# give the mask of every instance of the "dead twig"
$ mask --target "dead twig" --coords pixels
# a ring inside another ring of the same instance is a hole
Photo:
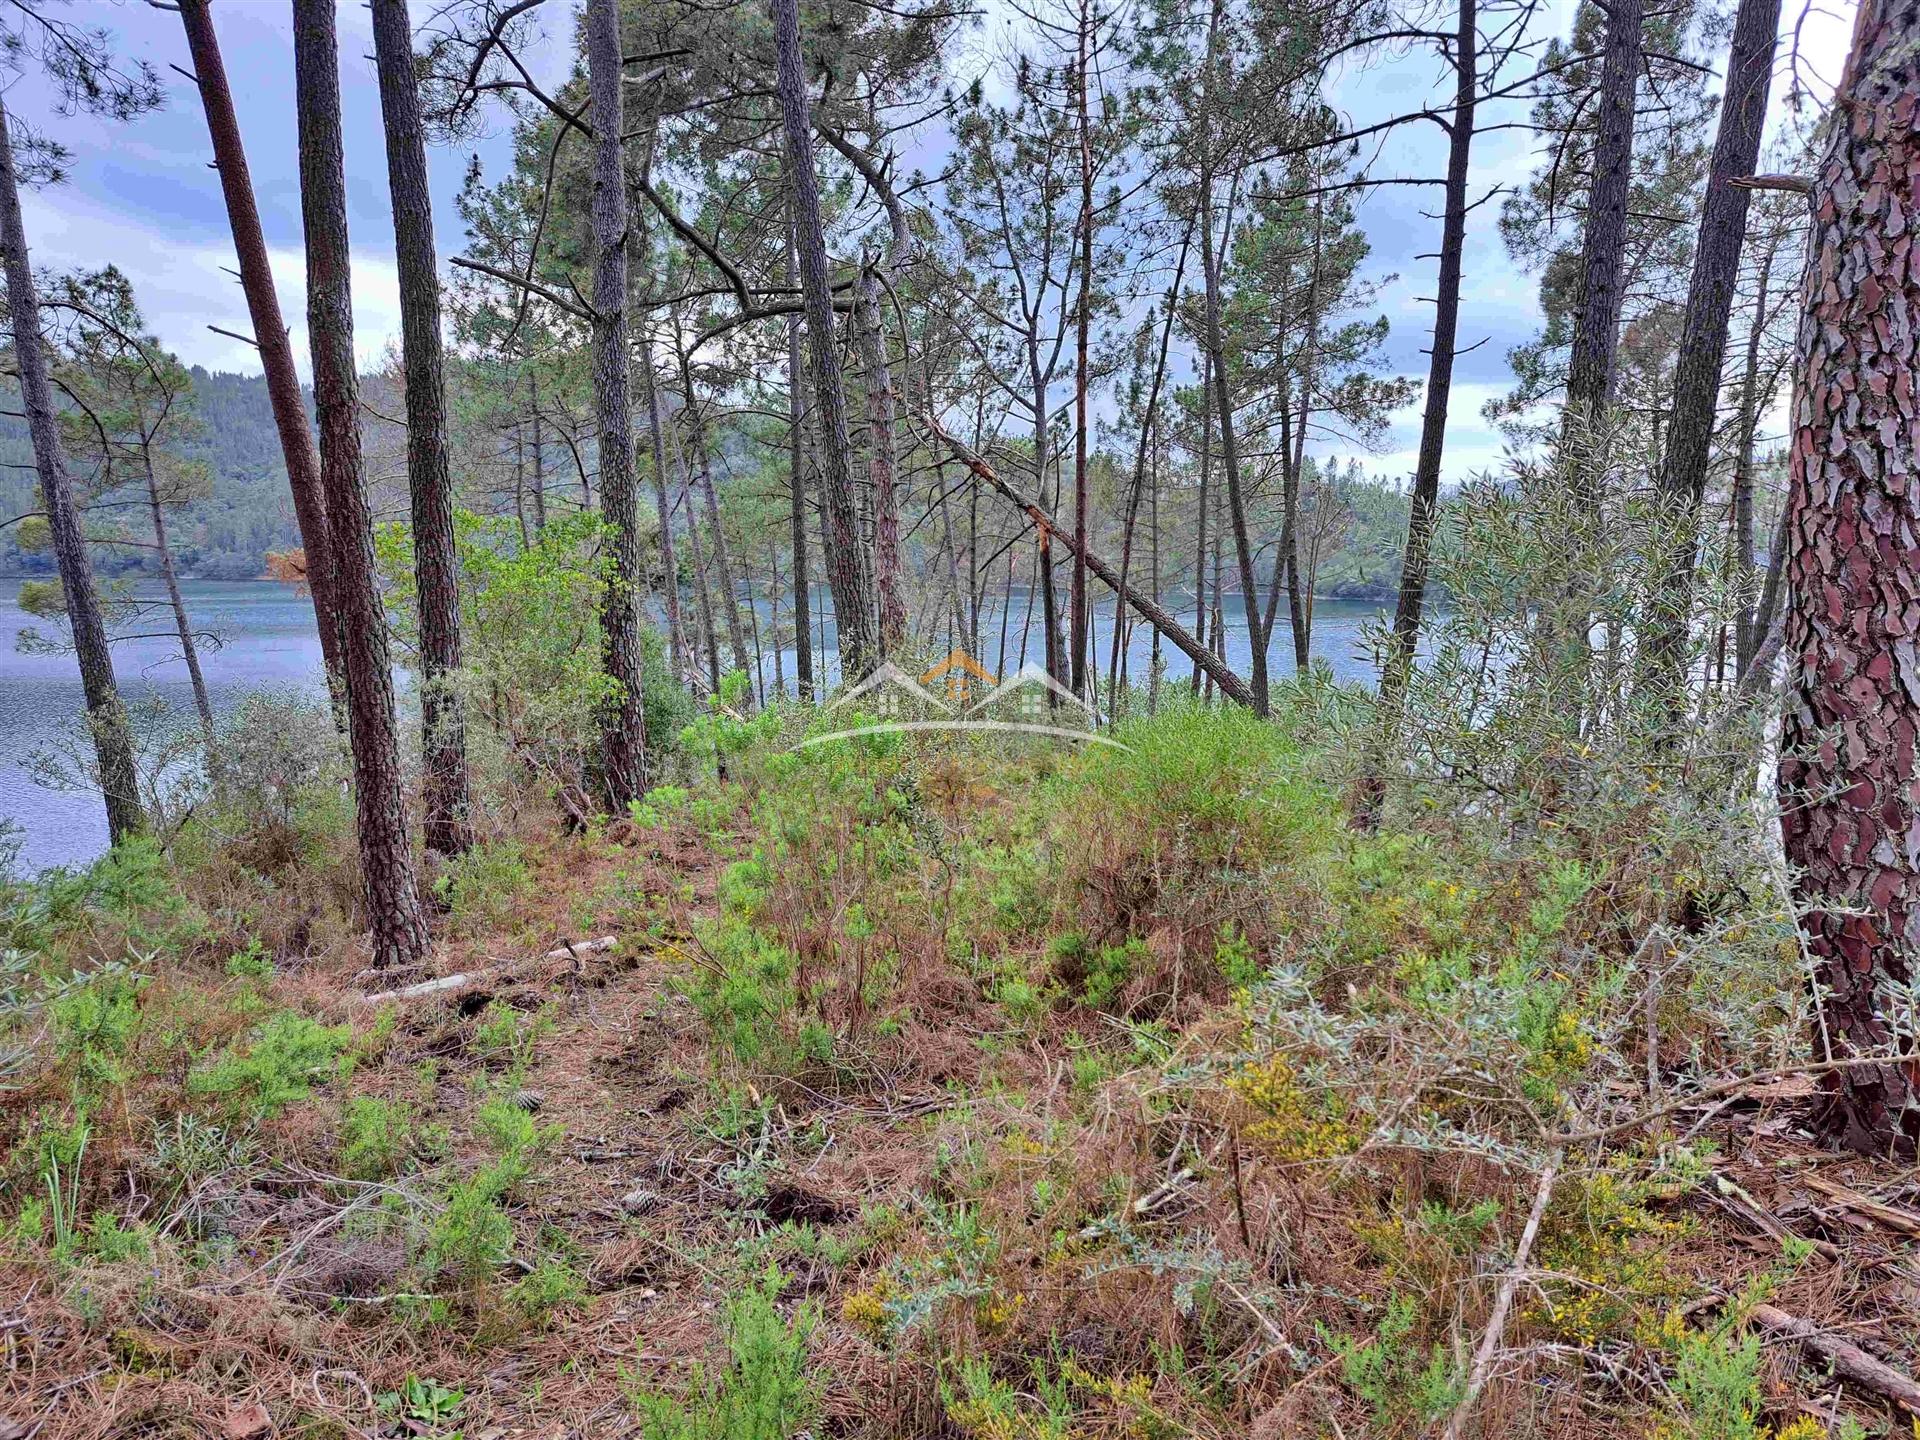
[[[1531,1210],[1516,1248],[1513,1267],[1502,1283],[1486,1330],[1473,1360],[1465,1392],[1448,1420],[1444,1433],[1445,1440],[1458,1440],[1462,1429],[1488,1380],[1503,1337],[1505,1325],[1552,1192],[1562,1157],[1557,1150],[1541,1173]]]

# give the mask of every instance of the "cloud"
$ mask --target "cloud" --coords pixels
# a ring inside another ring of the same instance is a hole
[[[229,271],[236,263],[232,244],[224,239],[178,241],[161,228],[132,222],[126,214],[78,193],[57,191],[24,195],[23,216],[36,267],[61,271],[116,264],[132,281],[151,330],[185,362],[219,370],[258,373],[259,359],[252,346],[212,332],[210,324],[247,336],[253,328],[238,281]],[[363,369],[377,366],[400,333],[397,269],[391,257],[357,249],[352,268],[356,354]],[[275,245],[268,252],[284,320],[288,326],[302,380],[309,379],[305,257],[302,249]]]

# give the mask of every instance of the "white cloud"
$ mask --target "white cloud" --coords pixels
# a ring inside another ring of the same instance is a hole
[[[257,373],[260,365],[252,346],[212,332],[211,324],[246,336],[253,328],[237,278],[230,272],[236,263],[232,246],[195,241],[182,243],[150,225],[129,222],[128,216],[87,195],[61,190],[23,196],[24,221],[37,268],[59,270],[94,268],[110,261],[130,276],[151,330],[184,361],[211,369]],[[396,266],[390,256],[357,251],[352,266],[356,355],[363,369],[376,367],[399,337],[400,319]],[[310,379],[303,250],[279,246],[268,250],[275,286],[303,381]]]

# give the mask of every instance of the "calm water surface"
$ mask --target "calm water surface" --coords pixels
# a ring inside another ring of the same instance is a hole
[[[106,846],[105,817],[97,797],[51,791],[34,784],[22,764],[29,752],[72,733],[85,708],[75,660],[70,654],[37,655],[21,653],[15,639],[24,627],[50,632],[56,627],[21,612],[17,604],[18,580],[0,580],[0,814],[26,832],[19,868],[29,875],[42,867],[90,861]],[[250,691],[303,689],[322,694],[320,649],[310,600],[276,582],[185,582],[182,586],[190,615],[198,629],[214,632],[221,644],[201,648],[202,665],[215,708],[224,711]],[[193,713],[192,691],[176,640],[140,638],[114,647],[116,675],[130,706],[157,694],[187,717]],[[134,628],[144,631],[171,629],[170,614],[150,611]],[[158,585],[140,585],[134,592],[145,599],[163,595]]]
[[[47,866],[85,863],[106,848],[105,820],[97,797],[49,791],[32,783],[23,763],[28,753],[73,732],[85,707],[72,655],[28,655],[18,650],[14,639],[23,627],[50,628],[17,608],[18,580],[0,580],[0,814],[25,832],[19,869],[29,874]],[[187,581],[182,588],[195,625],[220,637],[220,645],[203,649],[202,663],[216,709],[226,710],[251,691],[322,691],[320,650],[310,600],[279,583]],[[193,697],[176,641],[152,639],[127,641],[115,647],[116,673],[130,705],[157,694],[190,717]],[[1372,603],[1322,600],[1316,604],[1312,652],[1343,679],[1371,680],[1373,671],[1362,644],[1362,628],[1383,613]],[[1037,612],[1027,625],[1025,596],[1016,592],[1006,628],[1005,668],[1019,668],[1024,628],[1027,659],[1044,661],[1044,642]],[[1151,630],[1142,623],[1134,628],[1128,647],[1130,674],[1144,682],[1151,649]],[[1276,678],[1291,673],[1292,641],[1283,612],[1276,626],[1270,665]],[[982,620],[982,660],[990,669],[999,667],[1001,627],[998,607]],[[1243,674],[1250,654],[1243,621],[1228,615],[1228,659]],[[1110,605],[1095,617],[1096,651],[1103,676],[1112,633]],[[1191,674],[1191,663],[1169,646],[1163,646],[1169,675],[1178,682]],[[823,632],[827,674],[834,677],[834,628],[829,620]],[[770,649],[761,661],[762,684],[772,687],[775,666]],[[789,688],[793,685],[794,651],[783,650],[780,664]],[[170,627],[171,619],[160,611],[136,628],[158,630]],[[824,586],[813,600],[813,615],[831,614]],[[156,584],[135,591],[149,599],[161,594]]]

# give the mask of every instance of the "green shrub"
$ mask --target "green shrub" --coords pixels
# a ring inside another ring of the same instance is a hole
[[[752,1064],[784,1053],[782,1022],[796,1004],[795,977],[797,961],[792,951],[733,912],[724,916],[703,934],[704,945],[713,963],[695,970],[687,979],[688,992],[713,1033],[716,1044],[743,1063]]]
[[[540,1327],[548,1324],[557,1312],[579,1304],[585,1296],[585,1281],[577,1271],[560,1259],[548,1258],[508,1290],[507,1303],[530,1324]]]
[[[358,1096],[348,1099],[342,1111],[340,1127],[340,1163],[343,1174],[353,1179],[374,1180],[387,1178],[399,1172],[409,1148],[408,1135],[412,1119],[411,1111],[406,1105],[378,1097]]]
[[[544,1007],[531,1015],[497,1000],[490,1003],[474,1027],[473,1052],[485,1062],[506,1065],[513,1074],[522,1073],[531,1062],[538,1042],[553,1028],[552,1014]]]
[[[449,862],[446,870],[435,882],[435,891],[448,908],[453,921],[470,926],[496,926],[508,918],[514,904],[532,888],[533,878],[523,847],[515,840],[501,840],[475,846]]]
[[[245,1049],[231,1050],[190,1078],[191,1092],[223,1097],[234,1112],[259,1120],[274,1118],[289,1105],[309,1097],[314,1085],[337,1077],[343,1069],[343,1058],[353,1038],[349,1025],[328,1027],[291,1011],[281,1011],[257,1028]]]
[[[1454,1409],[1463,1393],[1463,1382],[1445,1348],[1437,1344],[1425,1349],[1414,1342],[1419,1316],[1417,1300],[1409,1294],[1393,1295],[1374,1338],[1364,1342],[1341,1336],[1333,1341],[1346,1383],[1372,1408],[1376,1425],[1410,1419],[1425,1425]]]
[[[778,1269],[770,1269],[759,1284],[745,1286],[729,1301],[726,1309],[727,1361],[717,1372],[698,1366],[686,1393],[674,1394],[630,1382],[644,1440],[790,1440],[811,1424],[818,1410],[818,1384],[807,1374],[807,1346],[818,1319],[818,1309],[810,1302],[799,1307],[791,1321],[783,1320],[775,1306],[782,1282]]]
[[[497,1165],[489,1165],[448,1189],[445,1205],[431,1227],[424,1259],[428,1275],[467,1283],[494,1275],[510,1256],[514,1237],[512,1223],[498,1203],[510,1181]]]
[[[140,1025],[139,995],[144,979],[122,966],[103,966],[57,995],[50,1005],[56,1052],[73,1067],[75,1094],[83,1106],[103,1092],[126,1084],[125,1058]]]

